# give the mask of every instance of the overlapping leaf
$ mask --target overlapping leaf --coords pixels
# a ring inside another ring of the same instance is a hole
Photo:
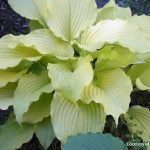
[[[131,64],[135,64],[139,62],[140,61],[138,57],[133,53],[126,48],[124,48],[120,46],[106,45],[108,46],[105,46],[102,50],[98,52],[96,64],[95,62],[95,73],[96,73],[102,70],[113,69],[120,67],[126,67]]]
[[[55,138],[55,134],[53,130],[53,128],[51,122],[51,118],[49,117],[47,118],[46,118],[42,121],[35,125],[35,131],[36,135],[38,138],[40,142],[44,149],[44,150],[48,150],[47,149],[51,143],[54,139]]]
[[[22,122],[32,123],[34,124],[43,120],[44,117],[48,117],[49,116],[50,108],[50,104],[52,99],[52,95],[45,93],[43,94],[42,94],[38,101],[32,103],[29,108],[27,112],[25,113],[24,114],[22,118]]]
[[[120,19],[127,20],[125,19],[130,19],[132,15],[130,8],[128,8],[118,7],[115,2],[115,0],[110,0],[109,3],[108,3],[102,8],[98,10],[98,14],[97,21],[98,22],[102,20],[112,19],[112,20],[117,18]]]
[[[144,108],[140,106],[134,106],[130,108],[128,112],[124,115],[127,122],[129,128],[132,133],[137,135],[142,138],[145,142],[149,142],[150,140],[150,129],[149,131],[150,123],[150,112],[148,108]]]
[[[150,77],[149,79],[150,73],[150,61],[148,61],[146,62],[141,64],[137,64],[131,67],[131,68],[128,72],[128,74],[131,78],[133,82],[133,84],[136,84],[139,89],[142,90],[150,90]]]
[[[5,110],[10,106],[14,104],[14,96],[13,98],[15,89],[17,86],[17,84],[15,83],[11,84],[13,83],[8,83],[5,87],[1,88],[0,89],[0,109]]]
[[[44,27],[36,20],[30,20],[29,25],[29,27],[31,31],[39,29],[42,29]]]
[[[69,62],[61,62],[57,64],[50,64],[49,62],[48,68],[49,72],[49,76],[51,79],[52,85],[56,91],[59,91],[65,96],[73,101],[75,101],[79,100],[82,92],[85,86],[86,86],[92,81],[93,77],[93,70],[91,64],[90,65],[91,57],[89,56],[85,56],[87,57],[81,57],[76,60],[76,59],[68,61]]]
[[[61,57],[72,57],[74,55],[74,51],[72,47],[67,42],[63,41],[62,40],[55,37],[49,30],[45,29],[41,29],[33,31],[31,33],[25,36],[23,42],[25,46],[30,47],[32,46],[36,48],[39,53],[43,55],[47,54],[51,54],[56,56],[60,58]]]
[[[132,85],[130,80],[128,76],[120,69],[116,69],[114,70],[105,70],[96,75],[94,82],[85,88],[81,98],[82,101],[86,103],[91,103],[89,102],[93,101],[97,103],[101,103],[104,107],[104,109],[107,115],[112,115],[114,118],[116,122],[117,125],[118,123],[118,118],[120,115],[121,114],[127,112],[129,106],[130,100],[130,94],[132,90]],[[117,110],[116,108],[117,105]]]
[[[83,102],[74,103],[64,97],[59,93],[55,93],[54,98],[51,105],[51,111],[52,125],[53,125],[56,136],[56,137],[64,143],[67,140],[68,136],[75,135],[79,133],[84,133],[91,132],[95,133],[98,132],[102,132],[104,127],[105,121],[105,114],[102,105],[94,103],[90,103],[89,105],[82,103]]]
[[[18,122],[22,122],[22,117],[24,113],[28,111],[29,107],[33,102],[38,101],[41,94],[45,92],[46,93],[51,93],[53,89],[51,85],[50,80],[48,77],[47,72],[44,71],[38,76],[31,73],[28,74],[23,76],[19,81],[17,88],[15,91],[14,96],[15,101],[14,104],[14,109],[16,116],[16,118]]]
[[[138,16],[134,15],[136,16],[134,16],[130,19],[129,20],[131,23],[137,25],[146,35],[150,40],[150,27],[149,29],[150,25],[150,16],[144,16],[146,15]]]
[[[150,90],[150,69],[146,70],[137,78],[136,83],[137,87],[141,90]]]
[[[0,70],[0,88],[1,88],[7,85],[8,82],[17,82],[15,81],[19,80],[20,77],[25,73],[26,73],[27,70],[24,70],[17,72],[10,70]]]
[[[78,37],[81,31],[92,25],[96,19],[97,14],[96,9],[96,4],[94,0],[53,0],[49,0],[49,7],[50,15],[48,23],[48,25],[52,31],[53,31],[56,36],[60,37],[66,41],[72,41]]]
[[[8,1],[12,8],[18,13],[22,16],[32,20],[39,20],[41,24],[42,23],[45,26],[47,26],[48,16],[49,16],[48,9],[48,0],[10,0]]]
[[[105,20],[100,22],[94,26],[90,27],[89,29],[85,30],[81,36],[81,40],[79,44],[78,42],[78,46],[82,49],[89,51],[95,51],[98,49],[102,48],[106,43],[113,44],[119,44],[124,47],[128,48],[130,50],[135,53],[142,53],[149,52],[150,50],[150,43],[143,32],[136,26],[132,24],[127,21],[126,21],[118,19],[114,20]]]
[[[26,125],[28,124],[22,125],[22,127],[14,120],[16,119],[10,119],[9,121],[0,127],[0,149],[3,150],[14,150],[20,147],[21,147],[22,144],[27,142],[32,138],[34,131],[34,129],[32,125]]]
[[[20,42],[23,38],[24,36],[23,35],[15,36],[11,34],[7,34],[9,35],[6,35],[1,38],[0,39],[0,48],[7,48],[5,47],[12,49],[14,49]]]
[[[36,61],[40,59],[41,57],[40,53],[31,47],[25,47],[25,46],[21,44],[21,40],[22,42],[24,38],[24,36],[20,36],[7,35],[0,39],[0,69],[7,69],[9,67],[14,67],[18,65],[22,60]]]

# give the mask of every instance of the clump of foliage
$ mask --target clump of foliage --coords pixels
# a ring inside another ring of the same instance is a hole
[[[131,92],[136,89],[145,90],[150,90],[150,81],[149,77],[150,73],[150,18],[144,15],[140,16],[132,16],[130,8],[122,8],[117,6],[114,0],[112,0],[102,8],[98,10],[94,0],[25,0],[9,0],[10,4],[15,11],[21,15],[31,20],[30,25],[32,31],[27,35],[14,36],[10,34],[5,36],[0,39],[0,108],[4,110],[11,106],[13,107],[13,112],[6,123],[0,127],[0,150],[13,150],[18,148],[24,143],[30,140],[35,132],[44,150],[48,147],[56,136],[60,141],[62,149],[67,150],[72,149],[72,145],[79,146],[74,149],[83,150],[87,148],[93,150],[93,145],[98,149],[104,149],[127,150],[126,146],[120,139],[116,138],[109,134],[101,134],[103,133],[107,115],[111,115],[115,121],[115,125],[118,126],[118,122],[119,116],[125,122],[132,134],[141,138],[147,143],[150,139],[150,113],[149,109],[139,106],[134,106],[129,108]],[[9,138],[10,142],[6,144]]]

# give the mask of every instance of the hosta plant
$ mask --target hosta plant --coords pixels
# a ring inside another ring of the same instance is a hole
[[[147,130],[150,125],[150,113],[148,109],[137,106],[129,109],[130,97],[133,87],[142,90],[150,90],[149,65],[150,57],[150,17],[144,16],[131,16],[131,9],[118,7],[113,0],[112,0],[101,9],[97,9],[95,0],[9,0],[9,3],[14,10],[21,15],[31,20],[30,24],[32,31],[27,35],[21,35],[17,36],[11,35],[6,35],[0,39],[0,108],[4,110],[11,106],[13,107],[13,111],[6,123],[0,127],[0,150],[13,150],[18,148],[24,143],[30,140],[34,132],[45,150],[56,137],[62,142],[62,149],[67,150],[71,149],[69,145],[80,143],[78,150],[88,148],[93,150],[93,142],[100,141],[95,149],[102,147],[111,150],[113,146],[109,148],[107,143],[114,143],[118,141],[118,145],[114,146],[116,150],[125,150],[126,146],[120,140],[108,135],[102,135],[107,115],[112,115],[117,127],[119,116],[123,114],[131,132],[138,135],[145,141],[150,141],[150,132]]]

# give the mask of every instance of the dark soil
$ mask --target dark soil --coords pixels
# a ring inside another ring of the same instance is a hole
[[[7,109],[9,110],[1,110],[0,108],[0,125],[4,124],[7,120],[9,116],[10,112],[11,114],[12,108]]]
[[[7,0],[0,0],[0,37],[1,37],[7,34],[13,34],[17,35],[21,34],[25,34],[29,33],[28,22],[27,20],[14,12],[10,7],[7,2]]]
[[[130,7],[132,11],[132,14],[143,15],[141,14],[150,15],[150,0],[116,0],[116,2],[119,6],[124,7]],[[97,4],[98,7],[100,8],[104,6],[109,0],[96,0]]]
[[[18,150],[43,150],[41,145],[40,144],[40,143],[35,134],[34,134],[32,139],[27,143],[23,144],[21,148],[17,149]],[[61,145],[61,144],[59,140],[55,139],[54,140],[50,146],[49,146],[48,150],[61,150],[61,147],[60,149]]]
[[[29,33],[29,29],[28,24],[29,20],[27,20],[14,12],[10,7],[7,2],[7,0],[0,0],[0,37],[1,37],[7,34],[13,34],[17,35],[21,34],[25,34]],[[104,133],[112,133],[114,136],[119,137],[125,142],[129,141],[131,139],[131,135],[126,125],[122,123],[120,118],[119,124],[117,129],[115,126],[114,121],[112,117],[108,115],[107,120],[107,124],[106,122]],[[133,15],[134,14],[140,15],[143,14],[150,15],[150,0],[116,0],[119,6],[126,7],[131,7]],[[131,96],[132,102],[131,100],[130,106],[139,105],[150,108],[150,94],[146,91],[140,91],[136,92],[132,92]],[[23,146],[17,150],[42,150],[42,148],[38,140],[35,135],[34,135],[32,139],[27,143],[22,145]],[[9,110],[4,111],[0,110],[0,125],[1,125],[7,120],[9,115],[12,110],[12,108],[7,109]],[[47,150],[61,150],[60,145],[60,143],[56,138]],[[96,0],[97,4],[99,8],[104,6],[108,1],[109,0]]]

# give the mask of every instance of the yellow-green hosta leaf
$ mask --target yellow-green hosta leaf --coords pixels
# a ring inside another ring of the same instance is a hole
[[[45,93],[41,95],[38,101],[32,103],[29,108],[27,112],[25,113],[24,114],[22,118],[22,122],[28,123],[32,123],[34,124],[43,120],[44,117],[48,117],[49,116],[50,108],[50,104],[52,99],[52,95]]]
[[[136,83],[137,88],[141,90],[146,90],[150,91],[150,82],[148,78],[148,81],[147,79],[148,83],[144,84],[142,80],[140,79],[142,78],[137,78]],[[147,78],[148,77],[150,74],[147,74]]]
[[[56,36],[60,37],[66,41],[72,41],[78,37],[81,31],[92,25],[96,19],[97,15],[96,6],[95,0],[49,0],[49,9],[50,13],[49,18],[48,25],[53,32]]]
[[[0,39],[0,49],[3,48],[7,47],[8,48],[13,49],[19,44],[22,39],[23,39],[24,35],[15,36],[11,34],[7,34],[9,35],[6,35],[1,38]]]
[[[11,7],[18,13],[22,16],[32,20],[39,20],[40,22],[41,23],[46,26],[48,19],[49,14],[48,11],[48,0],[10,0],[8,1]]]
[[[43,28],[43,26],[36,20],[30,20],[29,25],[30,31],[31,31]]]
[[[133,65],[128,72],[128,74],[135,84],[136,79],[144,72],[144,71],[149,69],[150,67],[150,61],[147,61],[149,62],[139,64]]]
[[[42,121],[35,125],[35,133],[39,140],[41,144],[44,149],[44,150],[48,150],[47,149],[54,139],[55,138],[55,134],[52,126],[51,119],[49,116],[48,118],[44,118]]]
[[[141,90],[150,90],[150,68],[146,70],[136,79],[136,83],[137,87]]]
[[[96,23],[97,22],[98,22],[102,20],[112,19],[112,20],[117,18],[119,19],[123,19],[123,20],[131,18],[132,15],[131,10],[130,8],[126,8],[120,7],[117,6],[114,0],[110,0],[109,3],[106,4],[103,8],[99,9],[98,10],[98,14]]]
[[[63,143],[65,143],[68,137],[68,136],[80,134],[78,133],[86,133],[90,132],[94,133],[99,132],[103,132],[105,122],[105,118],[106,116],[103,109],[102,105],[98,104],[97,104],[93,102],[89,104],[85,104],[81,102],[75,103],[74,103],[67,99],[59,93],[56,92],[54,95],[54,98],[51,105],[51,115],[52,123],[55,133],[56,137]]]
[[[146,38],[144,33],[136,26],[133,25],[127,21],[126,21],[118,19],[114,20],[104,20],[84,31],[82,35],[81,36],[81,40],[79,44],[78,42],[78,46],[82,49],[89,51],[96,51],[96,49],[98,49],[102,48],[105,43],[114,44],[119,44],[123,47],[125,47],[132,51],[133,52],[138,53],[142,53],[149,52],[150,50],[150,41]]]
[[[30,73],[25,75],[20,79],[17,87],[14,94],[14,109],[16,116],[16,118],[18,122],[22,122],[22,118],[24,114],[28,111],[29,108],[32,103],[38,101],[42,93],[50,93],[54,90],[53,89],[51,85],[50,79],[48,77],[47,72],[44,71],[38,76],[34,74]]]
[[[150,61],[148,61],[146,62],[141,64],[137,64],[131,67],[131,68],[128,72],[128,74],[132,80],[133,82],[134,85],[135,83],[137,87],[141,90],[150,90],[150,77],[149,79],[150,73]]]
[[[7,69],[9,67],[14,67],[18,65],[22,60],[36,61],[40,59],[41,58],[41,54],[37,51],[31,47],[26,47],[22,44],[21,43],[23,40],[25,36],[20,36],[6,35],[0,39],[0,69]]]
[[[61,39],[56,38],[49,30],[45,29],[40,29],[38,30],[32,31],[31,33],[25,36],[23,42],[25,46],[29,47],[33,46],[39,53],[44,55],[49,54],[51,54],[57,57],[61,58],[68,57],[72,57],[74,55],[74,51],[71,45],[66,42],[61,40]]]
[[[26,73],[27,70],[23,70],[18,72],[10,70],[0,70],[0,88],[1,88],[7,85],[8,82],[14,82],[18,81],[23,74]]]
[[[137,134],[140,137],[146,142],[149,142],[150,140],[150,129],[149,131],[150,123],[150,112],[148,108],[144,108],[140,106],[134,106],[130,108],[128,112],[124,115],[125,119],[127,122],[127,124],[130,130],[133,134]]]
[[[101,70],[114,69],[120,67],[126,67],[131,64],[134,64],[138,62],[138,59],[136,55],[130,51],[129,50],[129,49],[119,46],[107,45],[109,46],[106,46],[101,50],[97,53],[99,53],[97,57],[97,60],[95,66],[96,66],[95,69],[95,73],[101,71]]]
[[[115,7],[111,7],[109,8],[105,8],[101,10],[99,10],[97,20],[96,22],[98,22],[102,20],[106,20],[109,19],[113,20],[117,18],[120,19],[124,19],[122,20],[129,19],[131,16],[131,12],[130,8]]]
[[[5,110],[10,106],[14,104],[14,97],[13,99],[14,93],[15,88],[16,90],[17,84],[13,83],[8,83],[5,87],[1,88],[0,89],[0,109]]]
[[[150,37],[150,16],[140,15],[142,16],[136,16],[136,15],[132,17],[129,21],[133,24],[137,25],[146,35],[149,39]]]
[[[4,125],[0,126],[0,149],[3,150],[14,150],[20,148],[23,143],[27,143],[32,137],[34,132],[34,129],[32,125],[25,124],[21,126],[13,119],[9,120]]]
[[[86,86],[92,81],[93,77],[93,70],[90,61],[91,61],[91,57],[89,56],[85,56],[87,57],[81,57],[77,59],[68,61],[69,62],[61,62],[57,64],[48,64],[49,76],[51,79],[52,85],[55,90],[60,92],[69,99],[70,99],[75,102],[80,99],[81,94],[85,86]]]
[[[89,103],[92,101],[96,102],[97,103],[101,103],[104,107],[105,113],[108,115],[112,115],[114,118],[116,122],[117,125],[118,121],[118,117],[122,114],[128,111],[130,100],[130,96],[132,89],[132,85],[129,77],[120,69],[116,69],[114,70],[107,70],[97,73],[94,82],[85,88],[83,93],[81,99],[84,103]],[[117,106],[117,110],[116,108]]]
[[[23,46],[19,46],[14,49],[11,49],[6,47],[4,48],[0,48],[0,69],[7,69],[9,67],[14,67],[16,66],[23,60],[36,61],[40,59],[41,57],[41,56],[36,50],[32,48],[28,48]]]
[[[141,59],[141,62],[144,62],[150,60],[150,52],[146,52],[146,53],[139,54],[141,53],[137,54],[137,57]]]

